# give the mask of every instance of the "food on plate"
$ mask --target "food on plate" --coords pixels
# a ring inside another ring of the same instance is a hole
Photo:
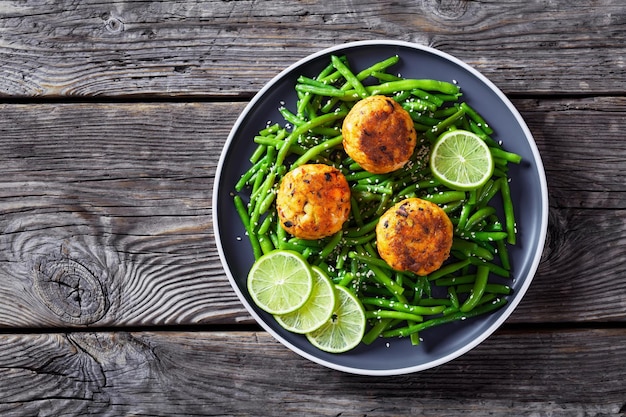
[[[458,190],[472,190],[481,187],[491,178],[494,168],[494,161],[490,150],[484,140],[474,133],[461,129],[456,129],[440,135],[431,152],[430,165],[434,177],[450,188]]]
[[[409,160],[414,151],[416,144],[416,132],[410,115],[401,105],[391,98],[383,95],[374,95],[361,100],[356,103],[345,118],[342,126],[343,144],[346,153],[364,169],[369,172],[379,174],[389,173],[403,167]]]
[[[347,219],[350,211],[350,190],[347,180],[340,170],[331,166],[322,164],[304,164],[288,172],[281,181],[276,198],[276,209],[282,227],[293,236],[303,239],[319,239],[335,234],[340,230]]]
[[[507,244],[514,245],[517,231],[509,182],[509,163],[519,163],[522,157],[506,151],[482,116],[462,100],[460,85],[442,80],[402,78],[388,70],[401,59],[396,55],[353,74],[346,57],[334,57],[316,77],[299,76],[295,87],[298,93],[297,103],[281,103],[280,111],[285,123],[269,122],[254,138],[257,148],[250,156],[251,165],[236,184],[233,199],[257,263],[266,262],[268,254],[292,251],[300,254],[310,268],[325,275],[349,304],[347,320],[333,321],[341,313],[337,311],[318,329],[305,333],[313,345],[329,352],[343,352],[357,346],[359,338],[366,345],[380,338],[409,337],[412,344],[420,344],[425,329],[490,313],[506,305],[512,268]],[[302,333],[313,328],[311,317],[328,311],[328,298],[314,295],[301,307],[276,320],[286,329]],[[277,290],[283,287],[262,275],[257,290],[267,285]],[[478,144],[483,157],[476,159],[477,152],[465,153],[464,144]],[[347,324],[351,337],[338,333]],[[277,300],[270,300],[270,309],[276,311]],[[472,176],[463,173],[471,168]]]
[[[305,334],[318,329],[325,324],[331,319],[336,303],[336,298],[335,286],[321,268],[312,265],[311,269],[313,273],[313,289],[307,301],[299,308],[292,312],[281,315],[275,315],[276,321],[284,328],[294,333]]]
[[[278,250],[265,254],[256,261],[249,272],[247,280],[247,288],[250,295],[256,304],[265,311],[272,314],[285,314],[293,312],[303,306],[307,301],[312,293],[314,282],[312,270],[302,255],[293,251]]]
[[[337,296],[337,300],[330,319],[319,328],[306,334],[307,339],[315,346],[324,351],[334,353],[340,353],[345,352],[354,348],[360,343],[364,335],[367,324],[364,307],[355,295],[349,290],[342,286],[335,286]]]
[[[419,198],[409,198],[398,203],[389,209],[381,216],[376,228],[377,249],[380,255],[391,267],[399,271],[410,271],[422,276],[427,275],[440,268],[443,263],[449,256],[453,238],[453,226],[447,215],[438,205]]]

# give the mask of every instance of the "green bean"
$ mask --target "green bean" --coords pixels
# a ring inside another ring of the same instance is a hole
[[[479,266],[483,265],[488,267],[492,273],[507,278],[510,276],[510,271],[500,266],[493,263],[482,260],[476,257],[470,257],[470,262],[474,265]]]
[[[421,89],[416,88],[412,90],[411,89],[410,94],[420,98],[420,99],[428,101],[435,105],[436,109],[432,111],[434,111],[438,108],[439,108],[443,105],[444,101],[436,95],[428,92]]]
[[[513,206],[508,179],[507,177],[504,177],[499,180],[500,182],[500,186],[503,202],[506,229],[508,233],[508,237],[507,240],[509,244],[516,244],[516,225]]]
[[[344,276],[338,283],[338,285],[340,285],[346,287],[355,279],[355,275],[351,272],[346,272]]]
[[[342,238],[342,231],[340,230],[332,236],[332,237],[324,247],[320,253],[319,257],[323,259],[325,258],[330,255],[330,254],[339,244]]]
[[[361,302],[366,305],[370,305],[379,307],[417,315],[435,315],[440,313],[447,307],[444,305],[426,306],[414,305],[410,305],[406,303],[402,303],[397,301],[379,297],[361,297]]]
[[[462,284],[466,284],[473,283],[476,278],[475,274],[468,275],[452,276],[439,278],[434,281],[437,286],[445,286],[447,287]],[[468,263],[469,265],[469,260]]]
[[[487,145],[491,148],[501,148],[501,145],[499,144],[488,135],[475,121],[470,119],[468,120],[469,126],[469,130],[477,135],[484,140]]]
[[[366,311],[365,314],[366,319],[378,319],[389,318],[394,319],[407,320],[415,322],[422,322],[424,317],[404,312],[397,311],[383,310],[376,310],[374,311]]]
[[[473,229],[483,220],[496,212],[496,208],[489,206],[480,209],[470,216],[463,228],[464,230],[469,231]]]
[[[433,126],[437,125],[441,120],[421,113],[412,112],[408,112],[414,122],[428,127],[430,131],[431,130]]]
[[[376,339],[380,337],[381,333],[387,329],[393,320],[390,318],[385,318],[387,319],[376,320],[376,322],[364,336],[362,339],[362,342],[367,345],[373,343]]]
[[[292,169],[308,162],[323,151],[325,150],[334,148],[342,143],[343,137],[338,135],[337,137],[327,140],[317,145],[312,147],[297,159],[291,166]]]
[[[298,137],[314,127],[322,125],[326,123],[340,119],[346,116],[347,112],[338,111],[338,112],[322,115],[321,115],[299,126],[290,133],[285,140],[283,145],[280,149],[276,159],[276,165],[281,165],[286,157],[289,150],[289,146],[294,143],[298,138]]]
[[[456,123],[465,113],[465,109],[461,108],[454,113],[445,119],[436,124],[431,131],[434,136],[437,136],[443,133],[447,129]]]
[[[465,192],[461,191],[441,191],[435,194],[428,194],[422,197],[422,199],[427,200],[436,204],[444,204],[464,200],[466,196]]]
[[[450,217],[451,214],[460,208],[464,205],[464,201],[462,200],[458,200],[458,201],[446,203],[442,206],[442,208],[446,214]]]
[[[437,270],[433,272],[428,276],[428,280],[432,281],[440,278],[446,275],[451,274],[460,270],[470,264],[469,260],[466,259],[459,262],[452,263],[442,267]]]
[[[374,64],[370,67],[363,70],[356,75],[356,77],[360,82],[370,76],[375,76],[380,74],[380,71],[384,71],[388,67],[393,65],[399,61],[399,57],[397,55],[391,57],[387,59]],[[334,107],[337,102],[337,98],[333,98],[328,101],[328,103],[321,109],[323,113],[328,113]],[[337,81],[340,75],[342,75],[337,71],[332,75],[334,76],[323,80],[328,82],[331,81]],[[351,83],[347,83],[341,87],[341,90],[346,91],[351,87]]]
[[[460,308],[460,304],[457,293],[454,287],[449,285],[448,290],[448,298],[449,298],[451,302],[451,307],[455,309],[453,310],[457,310]]]
[[[329,85],[319,86],[307,84],[299,84],[296,86],[296,90],[305,93],[323,96],[337,97],[343,100],[356,100],[359,98],[353,94],[346,93],[346,92],[336,88]]]
[[[508,250],[504,241],[502,240],[498,240],[500,241],[496,241],[496,244],[501,264],[504,269],[509,270],[511,269],[510,261],[508,253]],[[508,238],[508,233],[507,236]]]
[[[376,63],[369,67],[359,72],[356,76],[358,80],[363,80],[369,76],[374,76],[374,74],[384,71],[389,67],[398,63],[400,59],[398,55],[394,55],[386,59]]]
[[[469,296],[465,301],[460,307],[460,312],[468,312],[474,309],[482,297],[486,287],[488,279],[489,273],[489,269],[485,266],[479,266],[477,269],[476,278]]]
[[[250,223],[250,220],[246,209],[242,199],[239,195],[235,195],[233,199],[236,209],[236,211],[241,219],[251,244],[254,258],[257,259],[262,255],[262,251],[257,237]]]
[[[508,301],[504,298],[500,298],[489,304],[483,305],[468,312],[463,312],[459,311],[449,315],[431,319],[426,321],[409,326],[388,330],[382,333],[382,337],[390,338],[391,337],[408,336],[412,333],[418,332],[432,327],[460,320],[463,320],[491,312],[505,305]]]
[[[373,231],[368,233],[361,236],[353,237],[344,237],[343,239],[345,243],[352,246],[361,245],[368,242],[372,241],[375,237],[375,231]]]
[[[500,183],[492,178],[482,187],[480,194],[477,201],[477,207],[480,208],[485,206],[500,190]]]
[[[297,126],[302,124],[306,121],[294,114],[285,107],[281,106],[279,109],[279,111],[283,117],[287,122]]]
[[[507,295],[511,293],[511,288],[507,285],[491,283],[486,283],[485,285],[484,292],[487,293],[503,295]],[[471,292],[475,285],[476,284],[462,284],[457,286],[456,291],[463,293]]]
[[[403,79],[395,75],[382,72],[374,72],[370,75],[375,78],[379,80],[379,82],[399,81],[399,80]]]
[[[259,135],[264,136],[275,133],[279,130],[281,129],[281,128],[280,124],[276,123],[275,123],[270,126],[266,127],[266,128],[259,131]]]
[[[491,153],[493,157],[497,159],[499,158],[505,161],[510,162],[517,164],[521,163],[522,157],[518,154],[510,152],[497,148],[490,148]]]
[[[509,236],[507,232],[499,232],[495,231],[491,232],[487,231],[479,231],[475,232],[471,231],[469,232],[462,232],[460,236],[470,238],[474,240],[483,241],[497,241],[505,239]]]
[[[440,99],[445,102],[453,102],[457,101],[462,94],[459,91],[458,93],[452,94],[441,94],[437,93],[436,96]]]
[[[441,298],[425,298],[423,299],[422,299],[419,305],[424,306],[438,306],[442,305],[447,307],[451,305],[451,301],[449,299]]]
[[[355,89],[357,93],[361,98],[365,98],[369,96],[368,92],[363,85],[346,65],[336,56],[332,54],[331,61],[333,65],[343,76],[350,85]]]
[[[451,116],[455,114],[459,111],[460,107],[459,106],[455,104],[455,105],[447,107],[443,107],[432,113],[431,114],[432,117],[438,122]]]
[[[492,135],[493,131],[488,125],[484,119],[471,107],[465,102],[460,105],[468,115],[487,135]]]
[[[458,251],[467,259],[478,258],[486,260],[493,260],[494,258],[493,254],[485,249],[480,247],[477,243],[469,241],[455,237],[453,238],[452,249]]]
[[[266,146],[263,145],[259,145],[252,154],[249,159],[249,161],[253,164],[254,164],[260,160],[265,153],[266,151]]]
[[[351,213],[355,221],[357,226],[363,226],[364,224],[363,220],[361,216],[361,210],[357,200],[352,194],[350,200],[351,206]]]
[[[363,181],[363,180],[372,182],[379,183],[384,180],[389,178],[389,175],[383,174],[373,174],[367,171],[360,171],[358,172],[354,172],[345,176],[347,181]]]
[[[308,247],[320,250],[322,247],[322,245],[319,240],[310,240],[299,238],[293,237],[287,240],[290,243],[303,247]]]
[[[434,111],[437,109],[437,105],[433,103],[423,100],[415,99],[410,101],[406,101],[403,105],[404,108],[409,111]]]
[[[257,237],[259,244],[260,245],[262,254],[267,254],[276,249],[272,242],[268,235],[264,234],[257,233]]]
[[[458,94],[459,90],[459,87],[450,83],[442,81],[429,79],[405,79],[397,81],[392,81],[377,85],[365,87],[370,95],[391,94],[395,93],[399,91],[404,91],[417,89],[429,91],[435,91],[447,94]]]
[[[273,222],[275,221],[275,217],[274,213],[271,213],[267,216],[266,216],[256,232],[260,235],[265,235],[269,232]]]
[[[256,163],[251,167],[241,176],[239,180],[235,185],[235,190],[239,192],[246,186],[254,174],[258,172],[261,168],[263,164],[266,164],[266,161],[263,159]]]
[[[378,267],[373,264],[369,265],[371,271],[373,272],[372,277],[378,282],[386,287],[392,294],[396,296],[401,295],[405,291],[404,287],[397,285],[383,270],[383,269]]]
[[[346,229],[344,235],[349,238],[355,237],[359,237],[369,233],[375,229],[379,221],[379,218],[375,218],[366,224],[363,224],[354,228]]]
[[[355,191],[364,191],[382,194],[393,194],[393,189],[389,187],[385,186],[378,185],[372,184],[373,185],[361,184],[357,184],[352,186],[352,190]]]

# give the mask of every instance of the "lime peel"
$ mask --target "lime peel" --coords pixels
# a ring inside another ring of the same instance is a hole
[[[260,257],[255,262],[249,272],[247,282],[248,292],[257,306],[270,314],[286,314],[292,312],[303,306],[312,293],[313,285],[313,273],[306,259],[300,254],[294,251],[277,249]]]
[[[344,287],[339,285],[335,285],[337,296],[337,301],[331,318],[317,330],[306,334],[307,339],[316,347],[321,350],[332,353],[342,353],[350,350],[356,347],[361,341],[364,335],[367,322],[363,305],[351,291]]]
[[[437,140],[433,146],[430,157],[430,167],[434,177],[449,188],[462,191],[477,189],[486,183],[492,175],[494,170],[494,161],[488,145],[478,136],[472,132],[460,129],[444,132]]]
[[[302,334],[316,330],[328,321],[333,313],[336,301],[336,295],[334,285],[330,279],[322,269],[316,266],[312,266],[313,276],[313,289],[310,296],[303,306],[293,312],[281,315],[274,316],[279,325],[292,332]]]

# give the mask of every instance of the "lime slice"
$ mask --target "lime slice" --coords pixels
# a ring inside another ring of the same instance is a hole
[[[341,353],[352,349],[358,345],[362,339],[365,331],[366,325],[365,311],[361,303],[352,292],[342,286],[335,285],[337,300],[333,313],[330,319],[318,329],[306,334],[307,339],[315,346],[324,351],[332,353]]]
[[[313,274],[313,289],[311,295],[303,306],[291,313],[275,316],[278,323],[284,328],[292,332],[303,334],[316,330],[329,320],[334,310],[336,299],[334,285],[325,273],[318,266],[312,266]]]
[[[287,250],[275,250],[260,257],[253,265],[248,274],[247,287],[250,295],[258,307],[271,314],[285,314],[295,311],[305,303],[311,294],[313,286],[313,274],[309,265],[302,255],[296,252]]]
[[[494,168],[494,162],[490,151],[486,143],[478,136],[471,132],[459,129],[446,132],[439,137],[432,149],[430,159],[430,166],[434,177],[449,188],[457,190],[472,190],[484,185],[492,175]]]

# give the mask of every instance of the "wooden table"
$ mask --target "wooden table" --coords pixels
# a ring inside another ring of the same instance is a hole
[[[48,2],[0,0],[0,402],[0,413],[5,416],[108,415],[300,415],[355,416],[426,415],[595,416],[626,415],[626,180],[626,52],[626,7],[621,0],[573,1],[367,1],[353,2],[289,1]],[[450,363],[420,373],[390,377],[357,376],[327,369],[293,354],[254,323],[232,290],[218,258],[212,226],[211,195],[218,157],[236,118],[253,95],[284,67],[317,50],[348,41],[382,38],[397,39],[431,46],[459,57],[482,72],[509,96],[529,125],[544,160],[550,194],[550,228],[540,268],[524,300],[502,328],[475,349]]]

